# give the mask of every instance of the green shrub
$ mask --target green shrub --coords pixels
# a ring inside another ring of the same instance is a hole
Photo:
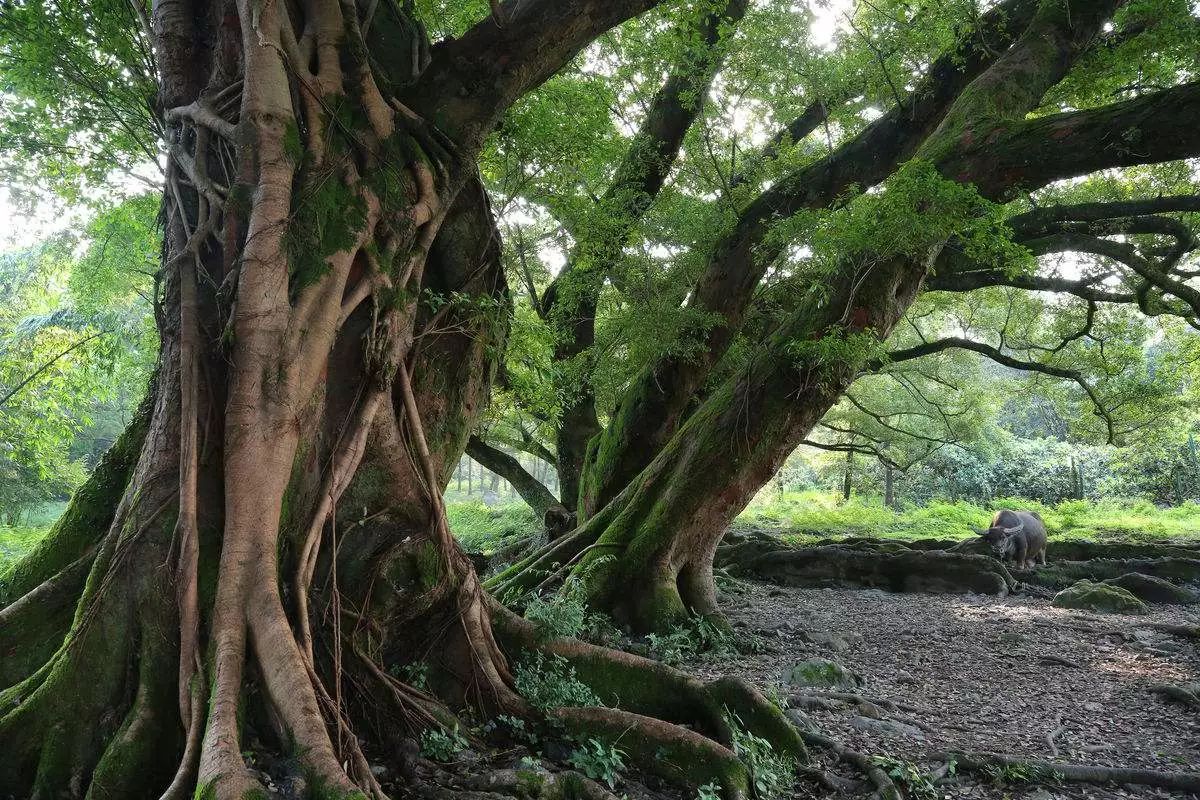
[[[775,752],[769,741],[746,730],[740,719],[734,714],[727,712],[727,719],[733,735],[733,751],[745,765],[750,774],[755,796],[764,800],[780,797],[790,791],[794,782],[795,765],[790,757]]]
[[[460,753],[469,747],[469,742],[456,730],[444,730],[436,728],[429,728],[424,731],[420,738],[420,747],[422,755],[434,761],[445,762],[451,761]]]
[[[603,780],[610,788],[614,788],[621,772],[626,766],[624,760],[625,752],[616,747],[593,738],[580,741],[569,757],[569,763],[588,777],[594,780]]]
[[[984,507],[967,501],[931,501],[922,506],[904,505],[899,511],[886,507],[880,499],[858,496],[844,502],[839,495],[818,489],[799,492],[762,492],[739,517],[735,525],[776,529],[791,543],[804,544],[825,538],[861,537],[911,539],[924,538],[959,539],[972,536],[971,527],[985,527],[997,509],[1010,508],[1036,511],[1043,517],[1051,537],[1062,539],[1115,539],[1138,541],[1197,535],[1200,531],[1200,505],[1191,502],[1169,508],[1159,508],[1145,499],[1112,497],[1095,500],[1067,500],[1054,505],[1017,497],[998,497]]]
[[[731,655],[736,651],[734,638],[729,631],[705,617],[694,617],[684,626],[677,627],[663,634],[649,634],[646,638],[654,657],[666,664],[676,665],[687,659],[706,653],[717,656]]]
[[[931,774],[912,762],[887,756],[876,756],[871,759],[875,765],[879,767],[897,784],[903,789],[904,796],[913,800],[937,800],[940,796],[938,789],[934,784]],[[955,763],[951,762],[948,774],[953,774]]]
[[[599,699],[590,687],[577,677],[575,669],[562,656],[545,654],[539,651],[519,662],[516,666],[514,676],[517,691],[535,708],[543,710],[567,706],[601,706]]]

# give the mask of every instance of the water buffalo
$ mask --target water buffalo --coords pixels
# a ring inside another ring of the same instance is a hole
[[[976,533],[992,546],[1001,560],[1013,561],[1018,569],[1033,568],[1035,561],[1045,565],[1047,536],[1045,526],[1037,512],[1004,509],[997,512],[992,519],[991,526],[987,530],[975,529]]]

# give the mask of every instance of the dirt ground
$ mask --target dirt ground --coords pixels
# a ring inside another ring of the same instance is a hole
[[[864,718],[858,709],[839,702],[833,709],[804,709],[825,734],[867,754],[885,754],[930,766],[932,753],[948,749],[995,752],[1040,759],[1054,759],[1048,738],[1053,736],[1062,761],[1178,771],[1200,771],[1200,714],[1163,700],[1148,689],[1154,683],[1200,681],[1200,657],[1195,643],[1146,628],[1147,621],[1196,625],[1200,617],[1182,606],[1157,606],[1146,616],[1103,615],[1053,608],[1048,600],[1022,596],[1003,598],[970,595],[892,594],[876,590],[793,589],[745,582],[738,593],[724,596],[725,610],[737,629],[761,636],[763,652],[702,661],[687,667],[700,675],[738,674],[787,698],[801,690],[780,684],[784,671],[805,658],[828,658],[862,676],[861,695],[912,707],[890,715],[897,726]],[[1068,784],[1048,786],[1000,785],[975,779],[938,788],[941,798],[1147,798],[1185,795],[1137,786],[1107,787]],[[819,752],[825,767],[847,777],[857,777]],[[796,796],[829,795],[814,785]]]

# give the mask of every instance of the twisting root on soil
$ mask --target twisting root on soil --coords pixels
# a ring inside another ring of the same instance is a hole
[[[832,753],[839,759],[860,772],[867,777],[876,788],[875,796],[883,800],[903,800],[902,795],[885,771],[869,757],[830,738],[812,731],[801,731],[800,735],[807,744],[827,750]]]
[[[1189,792],[1200,792],[1200,772],[1169,772],[1149,769],[1077,764],[1020,758],[1004,754],[976,753],[951,751],[937,755],[938,760],[955,762],[959,771],[969,771],[991,776],[1000,770],[1015,769],[1029,775],[1033,781],[1052,780],[1097,784],[1137,784],[1176,791]]]

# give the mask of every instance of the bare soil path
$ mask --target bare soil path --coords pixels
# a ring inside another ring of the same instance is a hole
[[[865,698],[895,702],[911,708],[891,713],[883,724],[845,702],[803,709],[825,734],[867,754],[883,754],[929,766],[937,752],[952,749],[1009,753],[1019,757],[1174,771],[1200,771],[1200,713],[1167,702],[1150,690],[1152,684],[1200,681],[1200,654],[1195,640],[1186,640],[1149,628],[1146,623],[1199,624],[1200,618],[1186,607],[1158,605],[1146,616],[1105,615],[1054,608],[1048,600],[1022,596],[1003,598],[969,595],[893,594],[875,590],[792,589],[745,581],[737,594],[724,594],[724,608],[738,630],[760,635],[764,652],[705,660],[688,666],[702,675],[736,674],[789,698],[804,690],[780,683],[785,670],[804,659],[825,658],[838,662],[863,677],[860,692]],[[1188,796],[1140,786],[1002,785],[971,779],[937,788],[939,797],[1020,798],[1140,798]],[[848,777],[860,777],[819,753],[827,770]],[[828,794],[814,786],[810,794]]]

